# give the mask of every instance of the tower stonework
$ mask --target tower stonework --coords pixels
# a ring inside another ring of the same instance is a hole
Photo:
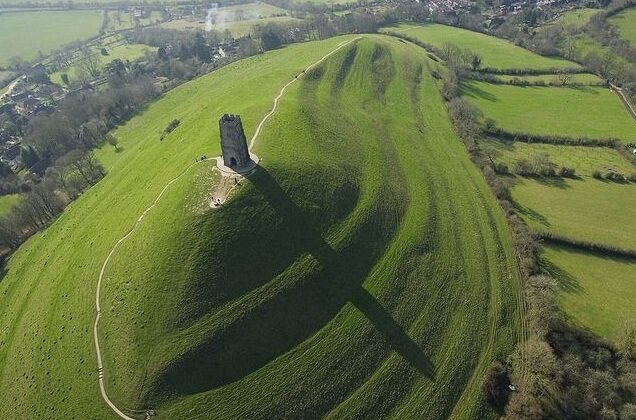
[[[221,140],[221,148],[224,165],[232,169],[239,170],[252,165],[246,139],[242,125],[241,119],[239,115],[232,115],[224,114],[219,121],[219,125]]]

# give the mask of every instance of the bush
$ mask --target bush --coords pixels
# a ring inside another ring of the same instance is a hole
[[[499,162],[494,165],[494,169],[497,174],[509,174],[509,169],[507,165],[505,163]]]
[[[619,172],[612,171],[608,171],[605,175],[604,178],[607,180],[614,182],[621,183],[625,183],[626,179],[625,175]]]
[[[592,174],[592,177],[596,179],[602,180],[604,178],[599,170],[594,170]]]
[[[180,124],[180,120],[178,119],[173,119],[166,127],[160,137],[160,140],[164,140],[165,136],[169,134],[177,128]]]
[[[576,172],[574,168],[562,167],[559,171],[559,176],[567,178],[575,178],[576,175],[575,174]]]
[[[503,365],[496,360],[490,367],[482,384],[481,391],[483,397],[489,405],[493,407],[497,412],[502,413],[508,401],[509,394],[508,387],[510,383],[507,372]]]
[[[636,173],[631,173],[633,174],[630,174],[628,178],[630,182],[636,183]]]

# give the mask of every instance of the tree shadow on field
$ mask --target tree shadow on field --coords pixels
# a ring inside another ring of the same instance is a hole
[[[518,201],[514,200],[512,202],[514,207],[522,214],[543,225],[547,227],[551,227],[551,224],[547,218],[544,215],[529,207],[522,206]]]
[[[567,293],[582,293],[584,290],[577,279],[573,275],[545,258],[542,258],[539,264],[541,270],[556,280],[560,289]]]
[[[289,265],[280,275],[286,280],[280,282],[275,293],[246,306],[242,312],[225,321],[224,326],[210,333],[209,337],[171,364],[158,380],[155,390],[156,394],[193,394],[221,387],[238,380],[259,369],[278,357],[288,352],[323,328],[348,302],[355,306],[371,323],[390,347],[402,357],[422,375],[434,378],[434,367],[418,345],[371,294],[363,288],[362,284],[392,238],[375,225],[382,220],[372,217],[356,233],[355,239],[336,252],[322,237],[320,231],[311,225],[309,217],[288,196],[278,183],[264,168],[257,166],[256,171],[247,179],[274,210],[288,233],[287,240],[298,243],[305,251],[305,255]]]
[[[478,87],[474,84],[469,82],[460,82],[460,92],[462,96],[465,96],[484,99],[493,102],[497,102],[500,100],[496,96],[491,93],[484,90]]]

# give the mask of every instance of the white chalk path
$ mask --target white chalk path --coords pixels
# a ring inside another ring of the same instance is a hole
[[[159,201],[168,188],[185,174],[200,161],[190,165],[179,175],[167,183],[149,207],[143,211],[131,229],[115,243],[102,265],[97,283],[95,299],[96,315],[93,330],[95,350],[97,355],[98,377],[101,395],[106,404],[121,418],[127,420],[138,420],[127,415],[114,404],[109,398],[105,388],[104,381],[105,372],[102,359],[102,352],[99,341],[99,335],[98,331],[101,314],[100,295],[104,275],[108,264],[120,245],[136,231],[145,216]],[[278,107],[278,103],[287,88],[305,73],[321,63],[327,58],[345,46],[362,38],[358,37],[351,40],[340,43],[336,48],[305,69],[302,74],[297,76],[284,86],[274,100],[273,107],[269,113],[261,120],[250,142],[249,148],[251,150],[255,143],[265,122],[272,116]],[[147,419],[153,410],[147,410],[134,410],[134,412],[144,413]],[[133,410],[126,410],[132,412]]]

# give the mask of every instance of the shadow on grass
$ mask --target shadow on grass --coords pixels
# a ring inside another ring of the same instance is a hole
[[[278,278],[275,292],[264,292],[262,297],[247,296],[241,304],[241,310],[228,313],[222,326],[210,332],[208,337],[196,347],[188,349],[181,357],[170,364],[152,387],[151,396],[193,394],[219,388],[249,375],[308,339],[323,327],[350,301],[374,326],[392,350],[397,352],[421,374],[433,378],[434,367],[420,348],[386,310],[362,285],[397,230],[400,218],[393,213],[385,214],[379,205],[370,211],[364,224],[360,226],[346,246],[336,251],[323,239],[319,230],[313,227],[308,216],[295,204],[272,176],[260,165],[248,180],[267,203],[272,207],[287,233],[286,239],[303,247],[305,253],[285,268]],[[377,227],[387,223],[390,227],[390,234]]]
[[[517,201],[513,200],[513,204],[516,209],[522,214],[539,223],[549,228],[551,225],[548,219],[540,213],[536,211],[531,208],[523,206]]]
[[[498,98],[494,95],[478,87],[474,83],[466,82],[460,82],[460,92],[462,96],[467,96],[475,98],[479,98],[494,102],[498,102]]]
[[[569,293],[580,293],[584,290],[577,279],[571,274],[544,258],[542,258],[539,264],[541,270],[556,280],[557,280],[559,288],[563,291]]]

